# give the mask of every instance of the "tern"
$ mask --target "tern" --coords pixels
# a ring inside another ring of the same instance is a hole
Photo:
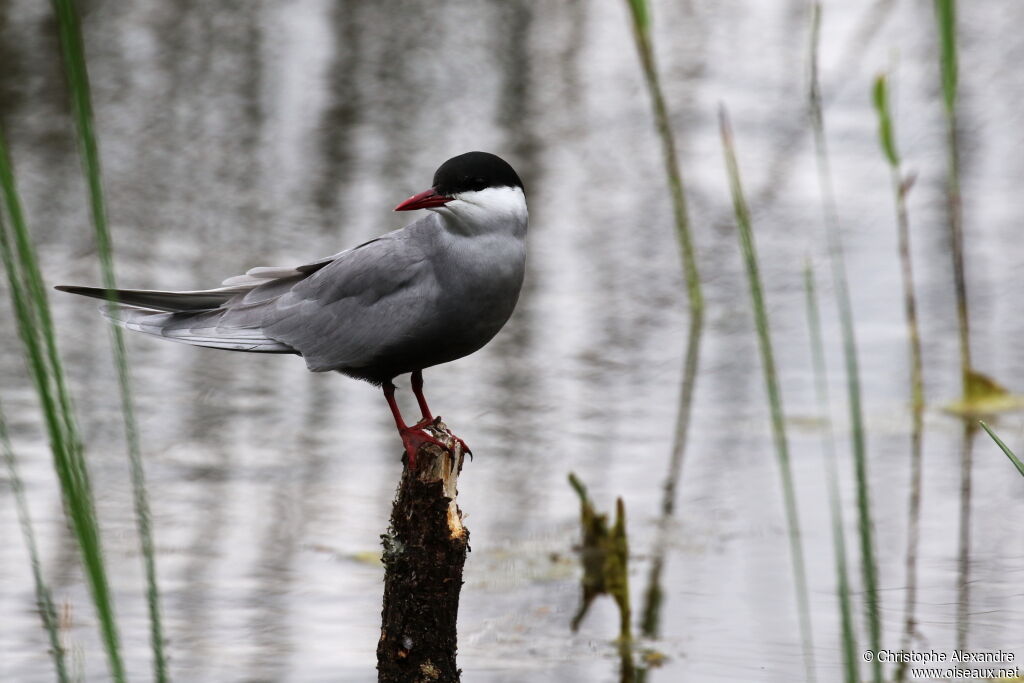
[[[525,271],[528,214],[523,184],[513,168],[497,155],[476,151],[450,158],[436,170],[431,187],[400,202],[394,211],[425,209],[430,212],[407,226],[331,256],[293,267],[254,267],[244,275],[228,278],[218,289],[174,291],[61,286],[57,290],[112,301],[102,311],[110,321],[124,328],[187,344],[224,350],[300,355],[312,372],[335,371],[382,387],[412,468],[418,448],[426,442],[446,447],[423,429],[435,421],[423,393],[423,369],[468,356],[486,345],[508,321],[517,303]],[[407,426],[396,403],[394,377],[408,373],[423,419]]]

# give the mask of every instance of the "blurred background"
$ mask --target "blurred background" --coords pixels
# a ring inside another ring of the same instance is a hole
[[[530,211],[529,271],[518,309],[504,331],[481,353],[424,373],[432,406],[477,454],[462,474],[459,501],[473,536],[460,609],[460,661],[467,681],[617,681],[615,605],[601,599],[575,635],[568,626],[579,600],[579,502],[565,478],[571,470],[587,483],[600,509],[622,496],[628,510],[634,602],[639,604],[652,554],[666,551],[661,638],[645,644],[666,657],[648,681],[794,681],[804,669],[785,521],[752,316],[715,117],[719,102],[729,106],[758,244],[791,446],[805,551],[819,681],[841,680],[839,622],[821,440],[823,414],[834,417],[847,536],[857,533],[845,382],[807,110],[809,15],[806,1],[653,2],[653,40],[684,173],[707,308],[692,422],[674,518],[657,542],[661,494],[674,432],[689,315],[662,155],[624,1],[409,2],[88,0],[80,4],[119,280],[124,287],[202,289],[256,265],[303,263],[404,225],[392,206],[427,185],[441,161],[471,149],[489,150],[509,160],[525,181]],[[294,357],[220,353],[131,335],[128,341],[153,520],[170,674],[178,681],[371,681],[379,628],[382,570],[375,560],[400,472],[401,446],[379,389],[332,374],[313,375]],[[879,71],[890,73],[897,135],[906,168],[918,176],[909,204],[927,388],[916,648],[1014,651],[1020,663],[1024,612],[1024,482],[983,434],[966,487],[961,469],[963,423],[939,410],[961,392],[953,283],[945,205],[946,146],[934,5],[930,0],[824,2],[820,78],[860,355],[884,646],[896,650],[902,633],[910,467],[908,357],[890,176],[878,140],[869,87]],[[962,184],[975,364],[1012,389],[1024,389],[1020,188],[1024,173],[1024,3],[975,0],[960,5]],[[0,5],[0,113],[47,284],[99,284],[100,274],[50,3],[9,0]],[[109,334],[92,302],[54,293],[55,322],[86,446],[130,681],[149,679],[151,665],[144,585]],[[106,662],[14,324],[0,325],[2,396],[72,668],[85,681],[107,681]],[[54,679],[13,504],[0,477],[0,680],[29,683]],[[805,257],[818,272],[833,405],[821,406],[815,397],[802,278]],[[1024,448],[1024,419],[1006,414],[994,423],[1010,446]],[[859,556],[851,543],[850,572],[860,601]],[[0,318],[13,319],[4,282]]]

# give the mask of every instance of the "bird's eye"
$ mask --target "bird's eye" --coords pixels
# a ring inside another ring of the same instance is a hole
[[[487,181],[483,178],[477,177],[470,180],[470,187],[475,191],[484,190],[487,186]]]

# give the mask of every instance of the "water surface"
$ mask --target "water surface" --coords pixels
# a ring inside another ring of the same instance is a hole
[[[175,3],[81,3],[120,283],[134,287],[199,288],[256,265],[305,263],[404,224],[390,207],[427,184],[440,161],[470,149],[492,150],[513,162],[527,186],[531,214],[529,275],[517,312],[501,335],[476,355],[425,373],[430,403],[475,450],[459,488],[472,540],[460,613],[460,661],[467,681],[616,681],[613,606],[601,600],[575,636],[567,627],[578,601],[578,504],[565,476],[576,471],[605,510],[621,495],[629,511],[635,604],[645,586],[672,437],[688,317],[661,158],[623,2],[445,3],[327,1]],[[729,105],[751,202],[787,414],[808,567],[819,681],[841,678],[831,536],[801,280],[805,256],[819,271],[848,538],[856,531],[842,365],[805,104],[807,18],[803,2],[655,3],[655,40],[688,188],[708,309],[692,427],[668,549],[662,638],[651,645],[668,656],[649,681],[794,681],[803,669],[786,530],[754,332],[714,116],[719,101]],[[378,549],[400,468],[400,444],[379,390],[335,375],[311,375],[298,358],[224,353],[131,336],[129,342],[153,517],[171,674],[178,681],[373,681],[383,571],[364,557]],[[945,153],[932,2],[825,3],[822,46],[826,115],[860,348],[885,647],[898,649],[902,629],[909,470],[908,363],[889,176],[878,147],[868,93],[874,73],[895,64],[898,142],[917,180],[910,202],[927,383],[922,534],[919,558],[919,649],[1013,650],[1021,659],[1024,484],[987,438],[974,443],[968,547],[960,547],[962,426],[937,408],[958,394],[957,340],[943,193]],[[979,368],[1020,391],[1024,386],[1019,299],[1024,260],[1018,190],[1024,176],[1022,4],[978,0],[961,4],[963,173],[974,350]],[[0,110],[48,284],[100,281],[49,4],[15,0],[0,8]],[[86,300],[56,295],[55,320],[85,438],[130,679],[149,677],[148,625],[117,391],[105,324]],[[13,325],[0,326],[2,394],[21,464],[48,578],[64,611],[64,637],[83,681],[107,680],[104,657]],[[0,680],[32,682],[54,679],[7,487],[0,494]],[[1005,416],[995,424],[1011,446],[1024,443],[1021,417]],[[4,294],[0,315],[13,319]]]

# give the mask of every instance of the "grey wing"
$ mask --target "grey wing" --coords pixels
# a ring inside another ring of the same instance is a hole
[[[295,285],[266,308],[262,327],[268,336],[295,349],[303,356],[311,371],[372,367],[379,358],[415,339],[433,319],[430,302],[439,300],[440,291],[429,255],[430,241],[426,233],[406,230],[390,234],[343,255]]]

